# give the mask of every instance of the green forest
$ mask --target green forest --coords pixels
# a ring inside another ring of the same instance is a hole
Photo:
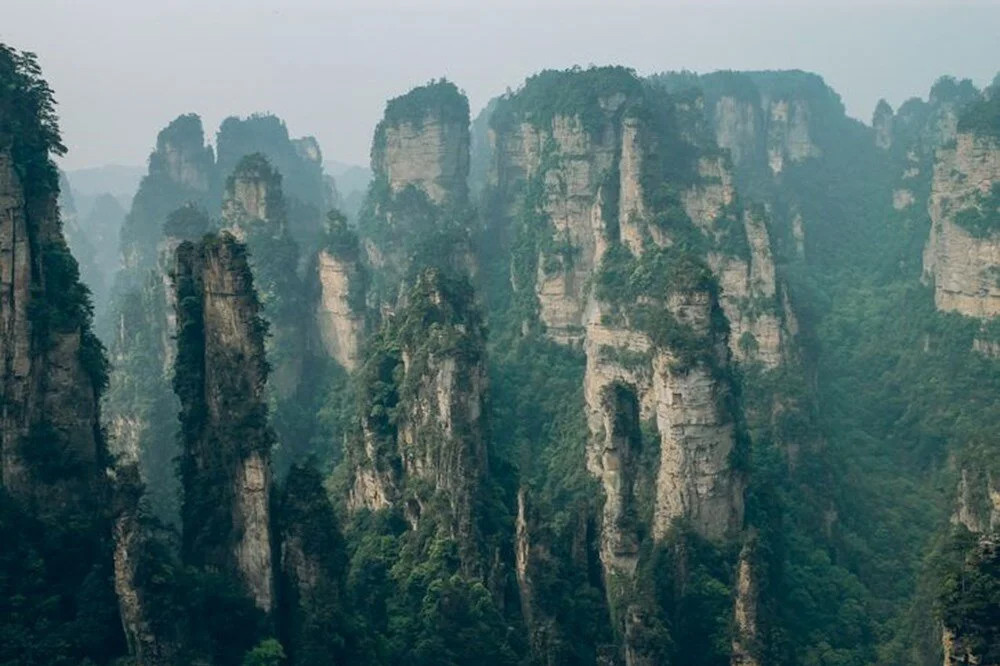
[[[226,116],[213,139],[196,112],[181,114],[160,131],[117,237],[118,265],[99,265],[115,203],[106,198],[88,219],[71,212],[56,161],[66,153],[54,96],[35,55],[0,45],[0,665],[342,665],[861,666],[1000,664],[1000,78],[983,88],[947,75],[896,109],[880,100],[870,124],[850,117],[839,95],[819,75],[797,70],[639,73],[623,65],[542,71],[492,99],[476,119],[459,84],[439,77],[387,101],[371,138],[371,182],[356,213],[346,213],[315,137],[296,138],[274,113]],[[95,240],[87,257],[71,253],[89,233]]]

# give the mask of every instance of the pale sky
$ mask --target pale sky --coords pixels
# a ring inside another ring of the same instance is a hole
[[[840,93],[850,114],[868,122],[876,101],[883,96],[895,107],[910,96],[924,96],[941,73],[970,78],[981,88],[1000,70],[1000,0],[897,0],[890,2],[799,0],[795,2],[640,0],[573,2],[566,0],[412,0],[408,2],[365,0],[0,0],[0,42],[36,52],[57,98],[65,142],[71,150],[61,164],[68,169],[110,164],[144,165],[158,130],[179,113],[199,112],[211,140],[223,117],[267,110],[285,119],[293,136],[312,134],[319,139],[327,159],[366,164],[372,132],[386,100],[430,79],[445,76],[467,91],[474,114],[492,97],[541,69],[593,64],[624,64],[643,74],[685,68],[703,72],[719,69],[802,69],[817,72]]]

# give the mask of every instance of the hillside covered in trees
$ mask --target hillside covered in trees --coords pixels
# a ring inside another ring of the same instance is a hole
[[[52,93],[33,55],[0,47],[0,664],[220,664],[827,666],[1000,664],[1000,77],[984,89],[948,76],[895,110],[882,100],[868,125],[847,116],[839,95],[817,75],[799,71],[666,72],[645,78],[623,66],[545,70],[491,101],[476,117],[456,83],[436,79],[388,101],[371,141],[371,185],[350,218],[342,210],[316,138],[295,138],[274,114],[227,117],[210,143],[197,113],[181,115],[163,127],[121,228],[114,271],[106,247],[117,203],[97,201],[94,239],[81,231],[53,160],[64,152]]]

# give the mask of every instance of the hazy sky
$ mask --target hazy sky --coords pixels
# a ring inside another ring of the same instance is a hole
[[[841,94],[850,114],[868,121],[879,96],[895,106],[914,94],[924,96],[937,75],[948,73],[970,78],[981,87],[1000,69],[1000,0],[898,0],[891,2],[800,0],[793,2],[738,2],[511,0],[412,0],[408,2],[366,0],[0,0],[0,41],[36,53],[57,96],[65,141],[71,150],[62,165],[69,169],[108,163],[143,164],[154,143],[156,132],[177,114],[193,111],[201,114],[211,139],[224,116],[270,110],[285,119],[293,136],[313,134],[320,140],[326,158],[367,164],[370,136],[388,98],[435,77],[446,76],[467,91],[474,115],[488,99],[542,68],[611,63],[632,66],[641,74],[684,68],[703,72],[718,69],[798,68],[818,72]]]

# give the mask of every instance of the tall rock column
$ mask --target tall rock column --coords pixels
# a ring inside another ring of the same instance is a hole
[[[3,660],[12,663],[114,663],[122,654],[124,645],[112,583],[111,518],[108,467],[111,462],[100,425],[99,398],[107,383],[107,363],[103,347],[91,330],[91,307],[88,289],[80,281],[78,264],[66,244],[58,204],[60,178],[52,157],[64,154],[50,88],[41,76],[35,56],[0,44],[0,206],[0,536],[3,619]]]
[[[178,346],[174,385],[182,406],[183,552],[185,562],[232,576],[260,609],[270,612],[273,608],[274,590],[270,536],[269,493],[271,480],[270,456],[274,438],[268,422],[265,388],[268,368],[264,355],[266,325],[262,319],[244,246],[226,233],[194,244],[187,242],[178,247],[174,280],[178,320]]]
[[[289,233],[286,204],[282,186],[283,178],[264,155],[256,152],[241,159],[226,183],[223,207],[223,220],[228,231],[247,246],[250,253],[249,261],[255,277],[255,285],[261,301],[263,314],[271,326],[272,335],[267,342],[268,355],[274,364],[271,384],[279,399],[284,400],[292,396],[299,387],[303,372],[305,337],[303,322],[306,312],[301,281],[296,273],[299,257],[299,246]]]
[[[421,273],[407,295],[407,306],[383,328],[362,371],[362,430],[348,452],[352,465],[353,482],[347,505],[353,510],[398,507],[414,528],[429,516],[441,520],[446,533],[455,538],[463,551],[463,561],[470,570],[477,566],[473,507],[487,467],[484,407],[486,385],[484,328],[473,301],[472,289],[465,279],[449,278],[433,268]]]
[[[1000,268],[1000,138],[995,134],[973,131],[960,131],[953,147],[939,148],[935,164],[932,188],[928,208],[932,222],[931,232],[924,254],[925,277],[933,282],[937,309],[987,319],[1000,314],[1000,284],[997,279]]]
[[[346,217],[332,210],[328,217],[324,247],[320,251],[317,258],[317,277],[319,285],[319,295],[315,313],[318,332],[325,352],[348,371],[353,371],[359,363],[366,330],[366,296],[368,281],[367,269],[363,262],[359,239],[355,231],[348,226]]]
[[[431,265],[451,271],[470,272],[474,270],[469,238],[472,213],[468,206],[469,145],[469,102],[453,83],[442,80],[415,89],[388,102],[384,116],[376,129],[371,152],[374,180],[359,218],[358,230],[372,271],[373,302],[383,314],[391,312],[416,273]]]
[[[106,380],[103,349],[91,332],[86,290],[78,281],[77,266],[63,239],[56,201],[57,189],[46,190],[22,181],[23,170],[9,150],[0,150],[0,363],[0,482],[4,491],[41,516],[58,520],[58,516],[99,511],[102,473],[107,457],[98,421],[98,394]]]

